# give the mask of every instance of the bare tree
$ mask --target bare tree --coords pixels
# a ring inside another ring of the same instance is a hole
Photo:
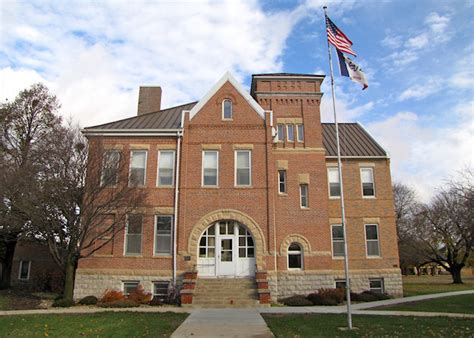
[[[64,299],[72,300],[73,296],[75,274],[79,259],[90,256],[110,243],[118,232],[123,231],[126,221],[126,215],[137,207],[145,197],[144,189],[128,187],[127,160],[120,151],[115,150],[112,152],[105,149],[101,139],[91,140],[90,147],[78,128],[66,127],[54,135],[56,141],[50,150],[48,165],[44,175],[38,182],[36,189],[29,194],[24,209],[31,221],[30,230],[36,238],[46,241],[53,257],[65,274]]]
[[[0,288],[9,287],[14,250],[19,236],[22,232],[28,220],[26,216],[18,206],[25,194],[39,176],[44,163],[43,155],[48,145],[48,135],[52,129],[61,124],[61,119],[56,114],[60,105],[55,96],[51,94],[43,84],[35,84],[28,89],[21,91],[14,101],[10,102],[6,101],[0,105],[0,261],[2,268],[2,278],[0,282]]]

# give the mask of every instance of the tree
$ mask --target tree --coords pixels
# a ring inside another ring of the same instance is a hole
[[[417,235],[425,244],[425,253],[427,258],[432,262],[439,264],[451,274],[453,279],[453,283],[457,284],[462,283],[461,271],[466,264],[472,251],[474,244],[474,177],[472,169],[466,169],[458,180],[451,180],[444,189],[440,190],[438,194],[434,197],[430,204],[424,206],[419,214],[418,221],[420,230]]]
[[[56,142],[52,145],[44,173],[24,201],[23,209],[31,221],[30,231],[34,237],[47,243],[53,257],[65,274],[64,299],[72,300],[73,295],[75,275],[79,259],[90,256],[111,242],[117,233],[124,229],[127,214],[135,209],[142,202],[146,195],[143,189],[128,187],[128,168],[121,152],[116,151],[112,157],[104,148],[102,140],[96,139],[91,142],[90,146],[93,151],[89,152],[87,141],[78,128],[67,126],[56,132],[55,136]],[[110,170],[103,172],[102,163],[113,164],[107,166]]]
[[[18,206],[24,195],[41,174],[41,169],[44,164],[43,157],[48,147],[49,136],[52,129],[61,124],[61,118],[56,115],[60,105],[55,96],[49,93],[48,89],[43,84],[35,84],[28,89],[21,91],[12,103],[7,101],[0,105],[0,261],[2,269],[2,278],[0,282],[0,288],[6,288],[10,286],[11,270],[15,247],[18,239],[28,221],[26,216]]]
[[[418,268],[428,262],[426,256],[422,250],[424,243],[418,239],[418,237],[413,235],[416,231],[416,216],[421,206],[418,201],[417,203],[415,191],[409,187],[397,181],[393,186],[394,201],[396,218],[400,264],[402,271],[406,272],[408,268],[414,267]]]

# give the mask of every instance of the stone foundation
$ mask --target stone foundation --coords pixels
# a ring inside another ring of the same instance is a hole
[[[124,271],[120,271],[116,274],[106,273],[94,273],[78,270],[76,274],[74,294],[74,299],[80,299],[86,296],[92,295],[97,297],[101,297],[107,289],[122,290],[122,281],[139,281],[145,291],[153,293],[153,282],[160,281],[172,281],[172,276],[155,275],[135,274],[131,271],[127,273]],[[180,278],[178,278],[178,288],[180,283]]]
[[[287,297],[298,294],[306,295],[315,291],[321,288],[335,288],[335,280],[344,279],[344,271],[334,271],[329,270],[325,271],[292,271],[278,272],[278,284],[275,273],[269,272],[268,276],[269,286],[271,292],[272,300],[275,301],[280,298]],[[384,282],[384,292],[394,297],[403,297],[402,281],[401,274],[399,269],[381,269],[379,270],[359,270],[351,271],[351,292],[361,292],[365,290],[369,290],[369,278],[383,278]]]

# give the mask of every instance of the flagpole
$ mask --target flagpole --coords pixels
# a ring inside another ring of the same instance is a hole
[[[345,213],[344,194],[342,172],[342,167],[340,151],[340,145],[338,124],[336,111],[335,100],[334,80],[332,59],[332,55],[329,40],[328,41],[328,50],[330,70],[331,80],[331,85],[333,105],[333,113],[334,117],[336,134],[337,156],[338,167],[340,188],[340,195],[341,215],[344,240],[344,264],[346,287],[347,316],[348,326],[349,330],[353,328],[352,323],[352,314],[350,294],[350,281],[349,274],[348,251],[347,239],[346,224]],[[327,5],[323,7],[325,16],[326,19],[327,13]]]

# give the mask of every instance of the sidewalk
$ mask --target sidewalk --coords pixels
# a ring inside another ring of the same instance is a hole
[[[261,316],[256,309],[194,309],[190,316],[182,323],[172,335],[171,338],[190,337],[250,337],[269,338],[274,336]]]

